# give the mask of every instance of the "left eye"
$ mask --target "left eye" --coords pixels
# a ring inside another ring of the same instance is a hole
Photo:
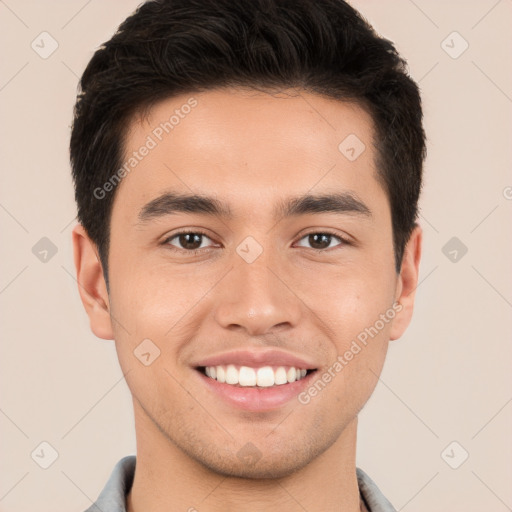
[[[309,243],[313,245],[312,249],[319,250],[328,249],[333,239],[337,239],[342,243],[338,245],[341,245],[348,242],[339,236],[332,233],[325,232],[316,232],[312,233],[309,233],[299,240],[307,239]],[[327,243],[327,247],[323,246]],[[318,247],[319,244],[322,247]]]

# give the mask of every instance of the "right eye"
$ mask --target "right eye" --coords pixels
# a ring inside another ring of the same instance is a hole
[[[162,245],[170,246],[171,250],[181,252],[186,252],[194,254],[200,252],[209,247],[202,247],[204,238],[211,240],[204,232],[196,230],[194,231],[184,231],[173,234],[166,238],[162,243]],[[176,242],[182,247],[177,247],[173,242],[176,238]]]

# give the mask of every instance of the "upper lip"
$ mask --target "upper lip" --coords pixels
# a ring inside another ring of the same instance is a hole
[[[263,350],[259,350],[237,350],[215,354],[197,362],[192,366],[199,367],[216,366],[232,364],[251,367],[270,366],[287,366],[312,370],[318,367],[309,360],[303,357],[285,351],[273,349]]]

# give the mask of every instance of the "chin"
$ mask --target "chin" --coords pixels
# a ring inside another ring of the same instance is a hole
[[[278,479],[287,477],[301,469],[306,465],[308,461],[301,461],[297,459],[297,454],[295,454],[292,460],[278,456],[270,459],[262,456],[262,458],[255,462],[246,463],[236,459],[218,461],[212,464],[205,460],[199,461],[211,471],[224,477],[259,480],[266,479]]]

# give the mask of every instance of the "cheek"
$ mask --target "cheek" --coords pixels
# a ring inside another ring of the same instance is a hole
[[[342,359],[345,365],[342,371],[344,379],[340,380],[341,386],[338,388],[336,402],[348,401],[354,409],[353,414],[358,414],[373,392],[378,382],[379,376],[382,370],[387,350],[387,343],[377,343],[374,339],[371,344],[365,345],[358,343],[359,347],[358,352],[351,356],[351,360],[348,361],[347,352],[352,352],[354,345],[351,345],[352,350],[344,352]]]
[[[190,310],[195,298],[198,300],[201,291],[192,286],[190,277],[185,281],[171,272],[154,268],[142,271],[142,269],[134,267],[125,271],[121,267],[117,274],[112,276],[111,287],[112,312],[126,327],[129,332],[138,337],[154,335],[160,337],[164,335]]]
[[[342,269],[325,276],[316,281],[316,286],[304,290],[310,304],[314,305],[320,316],[336,333],[343,342],[348,338],[357,336],[361,331],[372,326],[392,305],[396,283],[389,271],[375,272],[374,268],[364,271],[346,270]],[[387,323],[384,327],[380,326],[378,331],[385,330],[389,327]]]
[[[114,329],[118,356],[124,371],[134,368],[139,370],[140,362],[133,356],[144,349],[138,348],[143,342],[147,344],[150,352],[159,354],[155,362],[164,366],[175,374],[178,371],[181,375],[184,351],[190,340],[197,336],[198,331],[207,319],[215,305],[208,293],[219,278],[215,276],[191,277],[190,270],[186,273],[155,265],[150,271],[137,274],[133,272],[125,277],[112,282],[111,300]]]
[[[352,272],[339,271],[320,282],[321,293],[317,292],[317,314],[328,327],[333,350],[330,371],[341,378],[336,378],[336,401],[344,401],[349,395],[354,406],[362,406],[371,394],[376,385],[385,360],[393,319],[396,313],[393,307],[393,296],[395,283],[394,274],[387,268],[376,269],[368,268],[367,270]]]

